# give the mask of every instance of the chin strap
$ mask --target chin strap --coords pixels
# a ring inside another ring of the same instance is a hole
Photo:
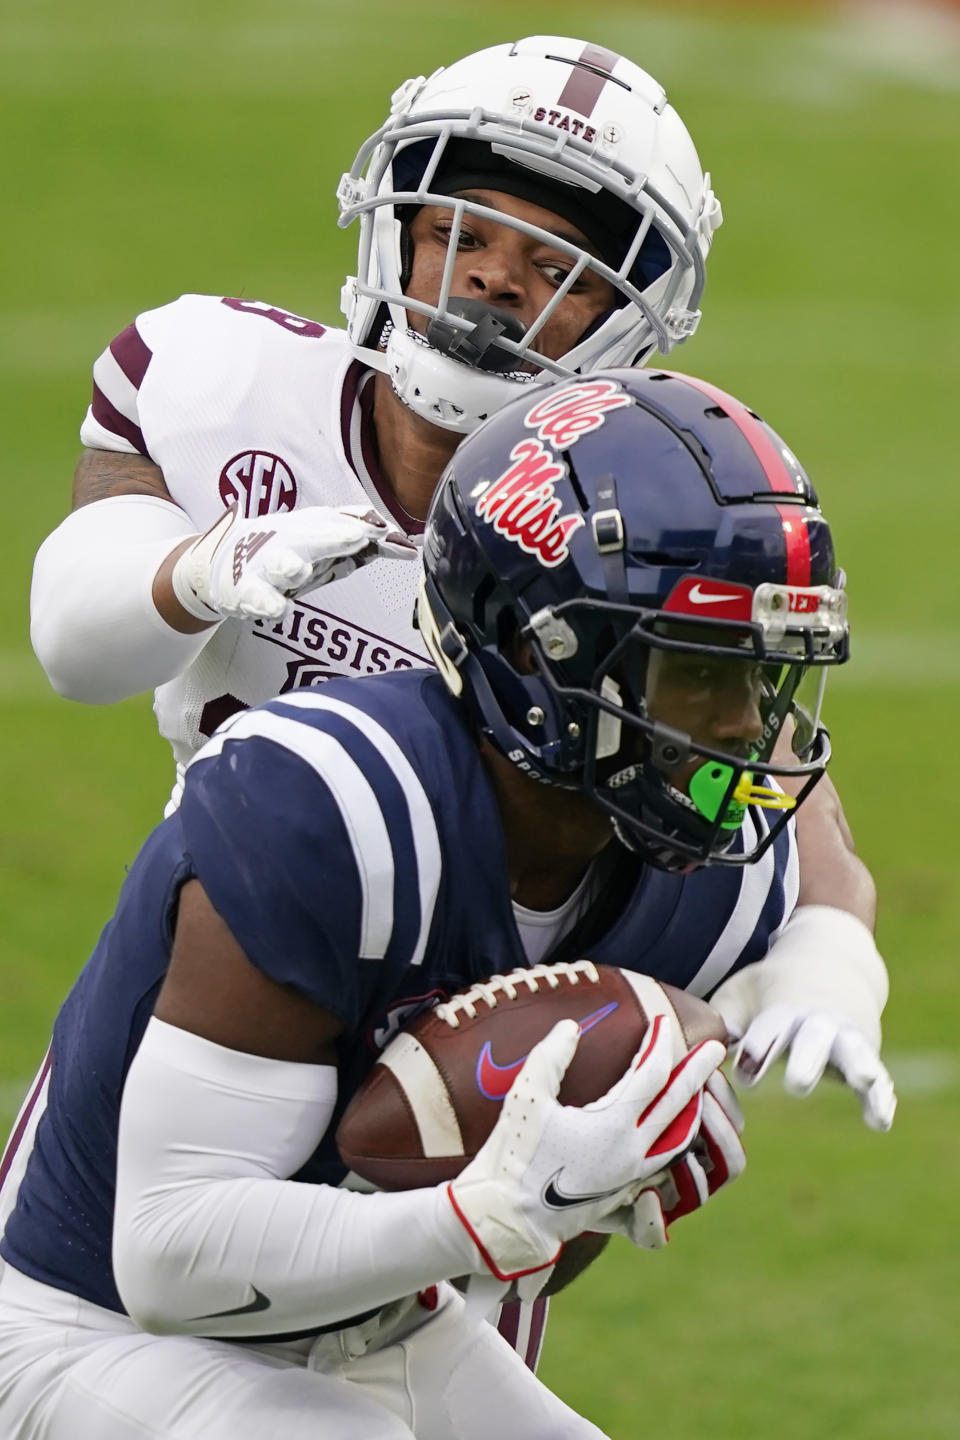
[[[469,433],[488,416],[520,392],[521,382],[503,375],[476,370],[438,351],[416,332],[394,328],[388,337],[384,367],[400,400],[416,413],[438,427],[463,434]]]

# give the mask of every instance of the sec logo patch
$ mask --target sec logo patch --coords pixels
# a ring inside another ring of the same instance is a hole
[[[269,452],[245,451],[231,458],[220,473],[219,492],[225,506],[237,502],[245,517],[263,516],[267,514],[294,510],[297,498],[297,485],[291,468],[282,458]]]

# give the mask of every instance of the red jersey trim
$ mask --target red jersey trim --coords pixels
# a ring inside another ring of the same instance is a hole
[[[412,516],[399,505],[379,465],[373,420],[374,380],[373,373],[359,361],[352,361],[347,370],[341,393],[341,439],[346,460],[362,484],[375,490],[381,508],[387,512],[407,535],[423,534],[426,522]],[[359,406],[359,454],[353,444],[352,433],[354,413]]]

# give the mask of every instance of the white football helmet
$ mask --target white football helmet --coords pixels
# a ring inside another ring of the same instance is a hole
[[[358,275],[347,280],[341,299],[350,337],[368,363],[389,374],[400,398],[425,419],[465,434],[531,382],[597,368],[644,363],[655,350],[664,355],[696,330],[706,259],[721,212],[688,133],[661,86],[640,68],[612,51],[564,37],[536,36],[476,52],[428,77],[409,80],[394,93],[389,119],[362,147],[338,189],[341,227],[360,217]],[[466,213],[504,224],[568,254],[576,263],[528,329],[502,311],[450,295],[459,230]],[[536,350],[537,334],[588,266],[618,291],[618,304],[557,361]],[[454,214],[440,293],[433,305],[405,298],[409,251],[406,222],[424,204],[452,206]],[[456,194],[479,188],[502,190],[556,212],[583,231],[602,258],[526,223]],[[427,317],[426,337],[409,328],[410,310]]]

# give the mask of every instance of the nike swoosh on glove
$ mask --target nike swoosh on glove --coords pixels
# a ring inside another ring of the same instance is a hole
[[[663,1015],[653,1016],[643,1044],[624,1074],[603,1097],[582,1107],[563,1106],[556,1100],[562,1079],[576,1049],[580,1034],[575,1020],[563,1020],[533,1049],[507,1095],[493,1131],[479,1152],[447,1189],[452,1205],[476,1245],[478,1274],[486,1270],[502,1281],[521,1279],[555,1263],[563,1243],[585,1230],[596,1229],[603,1216],[633,1202],[649,1180],[689,1146],[702,1121],[702,1087],[725,1057],[725,1047],[718,1041],[706,1041],[673,1066],[673,1040]]]
[[[235,501],[208,531],[187,548],[174,565],[170,580],[180,606],[198,619],[213,621],[227,617],[277,621],[291,610],[291,598],[349,574],[359,566],[380,558],[416,559],[417,547],[372,508],[362,505],[339,508],[316,506],[259,517],[243,518]]]

